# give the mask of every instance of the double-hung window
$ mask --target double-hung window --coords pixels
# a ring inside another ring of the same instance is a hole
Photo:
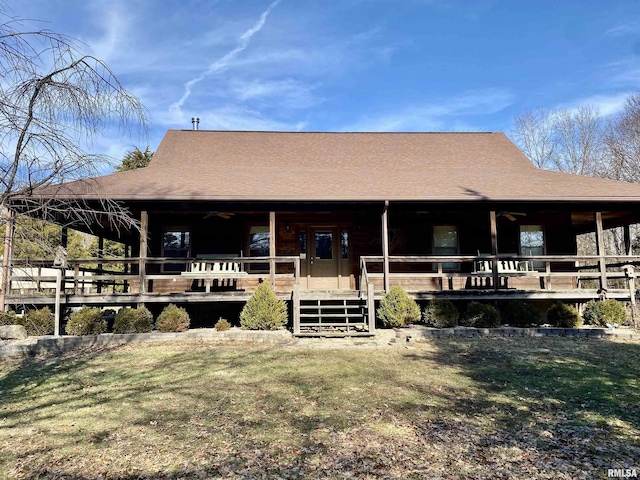
[[[459,254],[458,232],[456,225],[440,225],[438,226],[433,226],[433,249],[434,255],[448,256],[457,255]],[[444,262],[442,266],[444,270],[460,270],[460,264],[456,262]]]
[[[269,256],[270,238],[269,226],[251,226],[249,232],[249,257],[264,257]],[[265,263],[252,263],[249,267],[249,271],[262,271],[269,270],[269,264]]]
[[[520,255],[527,256],[535,256],[544,255],[544,233],[542,225],[520,225],[520,236],[519,240],[520,248]],[[545,262],[541,261],[533,261],[532,264],[533,268],[538,269],[545,268]]]
[[[162,257],[177,258],[190,258],[191,246],[190,229],[187,227],[165,227],[163,234],[162,253]],[[172,272],[181,271],[185,271],[187,266],[186,263],[178,263],[174,264],[163,264],[163,271]]]

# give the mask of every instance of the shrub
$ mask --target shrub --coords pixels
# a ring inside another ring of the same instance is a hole
[[[501,308],[500,315],[503,322],[515,327],[527,327],[540,325],[542,320],[541,312],[530,304],[523,301],[515,300],[502,303]]]
[[[231,326],[227,320],[222,318],[221,317],[215,325],[216,332],[217,331],[224,331],[229,330]]]
[[[439,328],[454,327],[458,325],[458,320],[460,315],[455,305],[451,301],[442,299],[433,299],[425,309],[423,313],[423,319],[425,324]]]
[[[564,328],[573,328],[582,325],[582,319],[577,310],[573,307],[560,302],[555,302],[549,309],[547,312],[547,320],[551,325]]]
[[[468,305],[460,320],[461,325],[480,328],[489,328],[498,327],[500,324],[500,317],[495,307],[489,304],[484,304],[479,302],[472,301]]]
[[[83,306],[80,310],[72,313],[65,327],[67,334],[74,335],[92,335],[104,333],[107,328],[107,323],[102,315],[102,311],[98,308],[94,308]]]
[[[401,327],[414,322],[418,322],[421,317],[420,309],[416,302],[410,298],[402,286],[396,285],[389,292],[385,294],[381,300],[380,305],[377,311],[378,318],[380,318],[385,326],[390,327]]]
[[[261,283],[246,303],[240,314],[240,324],[243,329],[256,330],[271,330],[279,328],[285,325],[288,319],[287,307],[284,301],[278,300],[271,287],[270,282],[266,281]]]
[[[113,328],[113,332],[121,334],[130,333],[141,333],[150,332],[153,328],[153,317],[150,311],[146,307],[132,308],[122,308],[115,316]]]
[[[590,301],[586,306],[583,313],[583,316],[585,323],[592,325],[606,326],[608,324],[616,324],[620,325],[626,322],[626,311],[623,304],[613,299],[608,299],[601,301]]]
[[[16,317],[17,324],[23,325],[30,336],[49,335],[54,334],[54,315],[48,307],[36,310],[32,310],[22,317]]]
[[[156,320],[156,329],[162,332],[182,332],[188,330],[190,325],[190,317],[186,310],[173,304],[170,304],[165,307]]]
[[[3,325],[13,325],[17,324],[18,320],[18,318],[15,313],[14,311],[4,312],[5,311],[0,311],[0,326]]]

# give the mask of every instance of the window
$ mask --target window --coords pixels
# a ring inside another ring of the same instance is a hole
[[[445,225],[447,226],[433,226],[433,247],[434,255],[441,255],[446,256],[455,255],[459,254],[457,226]],[[457,270],[460,268],[460,264],[456,262],[447,262],[443,263],[443,270]]]
[[[270,237],[269,228],[268,226],[251,226],[249,234],[249,257],[256,257],[269,256]],[[254,271],[261,271],[268,270],[270,266],[266,263],[262,264],[249,264],[249,270]]]
[[[299,233],[299,252],[300,254],[304,254],[306,259],[307,247],[307,234],[306,230],[300,230]]]
[[[344,259],[348,259],[349,257],[349,243],[348,232],[346,231],[342,231],[341,234],[341,258]]]
[[[542,225],[520,225],[520,255],[531,256],[535,256],[544,255],[544,234]],[[545,268],[545,262],[539,261],[534,261],[532,264],[533,268],[537,269],[541,268]]]
[[[186,227],[166,227],[163,232],[162,257],[179,258],[186,258],[190,257],[190,229]],[[184,264],[163,264],[163,271],[172,272],[186,270],[187,265],[183,263]]]
[[[328,260],[333,259],[333,233],[330,231],[315,231],[315,258],[318,260]]]

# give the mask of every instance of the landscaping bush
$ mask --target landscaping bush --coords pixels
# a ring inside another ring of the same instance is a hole
[[[522,327],[539,326],[542,321],[542,313],[530,304],[523,301],[514,300],[501,303],[501,309],[500,314],[502,322],[514,327]]]
[[[143,333],[152,331],[153,327],[153,317],[150,311],[146,307],[132,308],[123,308],[116,313],[114,321],[113,330],[114,333],[122,334],[129,333]]]
[[[601,301],[590,301],[586,306],[583,313],[583,317],[586,324],[592,325],[605,326],[608,324],[613,324],[622,325],[626,320],[626,311],[623,304],[613,299],[608,299]]]
[[[495,307],[489,304],[484,304],[479,302],[472,301],[468,305],[460,320],[460,324],[471,327],[482,328],[491,328],[500,326],[500,317]]]
[[[170,304],[165,307],[156,320],[156,329],[162,332],[182,332],[188,330],[190,325],[190,317],[186,310],[173,304]]]
[[[83,306],[79,311],[73,312],[70,316],[65,328],[67,334],[74,335],[94,335],[104,333],[107,328],[107,321],[103,318],[102,311],[98,308],[94,308]]]
[[[582,319],[577,310],[573,307],[560,302],[556,302],[551,306],[547,312],[547,322],[553,326],[565,328],[574,328],[582,325]]]
[[[433,299],[425,309],[423,313],[423,319],[426,325],[433,326],[437,328],[441,328],[454,327],[458,325],[458,320],[460,315],[455,305],[451,301],[442,299]]]
[[[221,317],[215,325],[216,332],[217,331],[224,331],[229,330],[231,326],[227,320],[222,318]]]
[[[388,327],[401,327],[411,323],[420,321],[421,317],[420,309],[416,302],[410,298],[402,286],[397,285],[391,288],[389,292],[385,294],[381,300],[380,305],[377,311],[378,318],[380,318],[384,325]]]
[[[0,311],[0,326],[5,325],[13,325],[17,324],[18,318],[15,313],[14,311],[4,312],[5,311]]]
[[[45,308],[30,311],[20,319],[20,317],[16,317],[17,324],[23,325],[30,336],[50,335],[54,333],[54,315],[48,307],[43,307]]]
[[[288,319],[287,307],[284,301],[278,300],[271,287],[270,282],[266,281],[261,283],[249,299],[242,310],[240,316],[240,324],[242,329],[257,330],[272,330],[277,329],[285,325]]]

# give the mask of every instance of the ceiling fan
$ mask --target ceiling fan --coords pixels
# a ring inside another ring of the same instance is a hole
[[[230,212],[229,212],[210,211],[208,214],[203,217],[204,220],[213,216],[222,218],[223,219],[227,220],[232,217],[236,213]]]
[[[502,211],[497,213],[497,216],[503,216],[509,220],[511,221],[515,221],[516,220],[516,216],[526,216],[527,214],[523,212]]]

